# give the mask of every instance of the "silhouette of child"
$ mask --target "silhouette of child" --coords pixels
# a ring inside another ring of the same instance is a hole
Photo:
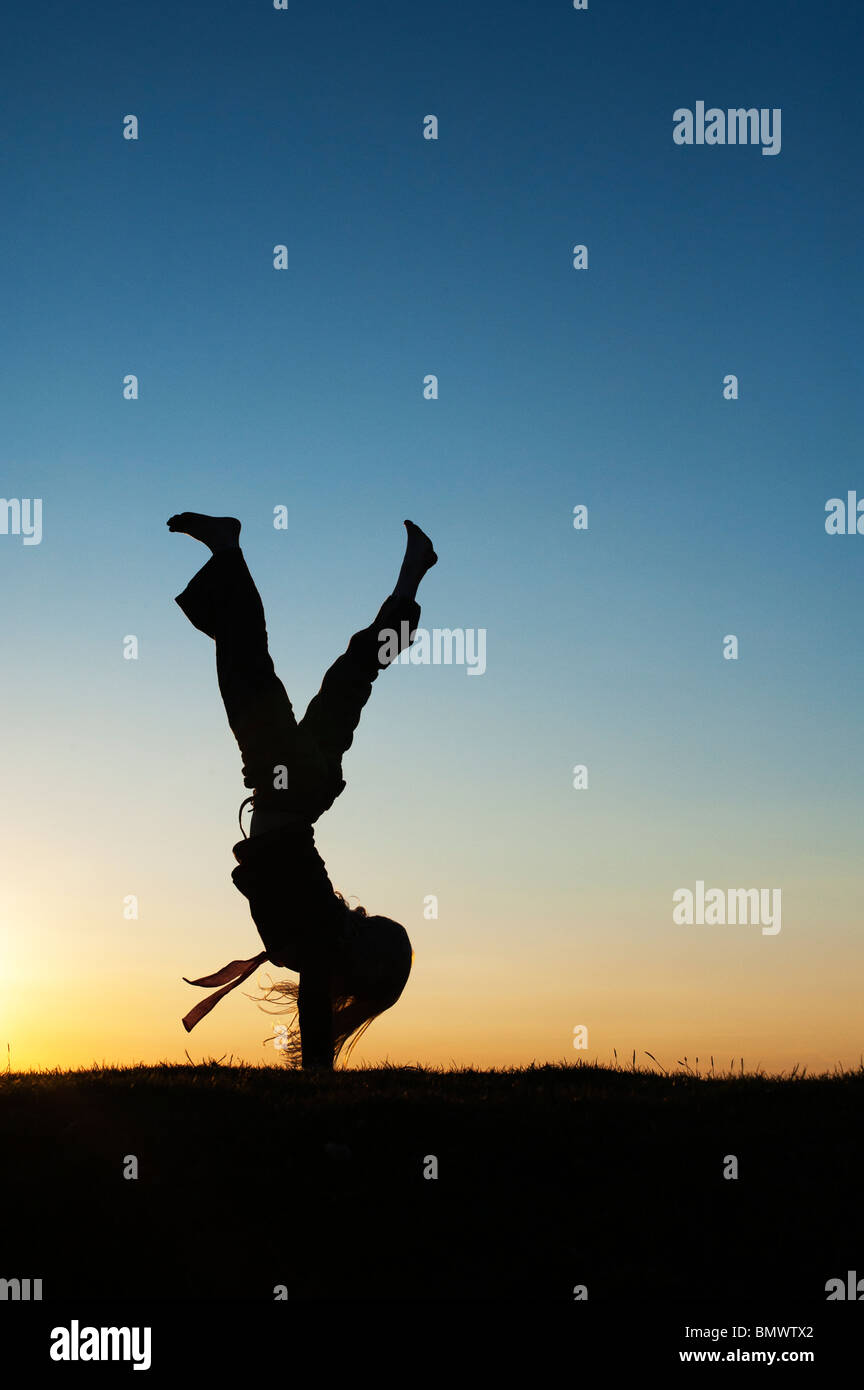
[[[169,530],[185,533],[208,546],[212,556],[175,600],[194,626],[215,640],[218,683],[230,725],[242,753],[244,784],[253,790],[250,836],[235,845],[233,881],[246,898],[266,950],[248,961],[234,961],[213,974],[188,983],[221,987],[187,1014],[182,1022],[188,1031],[265,959],[299,973],[299,984],[284,982],[273,989],[296,1000],[300,1033],[290,1049],[306,1065],[330,1068],[350,1037],[348,1053],[373,1018],[399,1000],[414,956],[404,927],[384,917],[369,917],[362,908],[351,909],[333,888],[314,842],[313,824],[345,789],[341,760],[348,749],[377,675],[414,637],[421,612],[415,594],[425,572],[438,561],[430,540],[413,522],[406,521],[407,547],[396,585],[371,624],[353,635],[344,654],[330,667],[299,724],[269,653],[263,606],[239,545],[240,521],[185,512],[168,520]],[[396,633],[396,642],[385,643],[384,631]]]

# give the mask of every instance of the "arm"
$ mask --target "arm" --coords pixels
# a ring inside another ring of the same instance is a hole
[[[300,1028],[303,1070],[314,1067],[332,1071],[334,1046],[332,1016],[331,973],[327,958],[323,954],[309,960],[300,972],[298,995],[298,1015]]]

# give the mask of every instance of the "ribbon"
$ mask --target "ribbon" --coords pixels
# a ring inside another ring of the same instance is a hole
[[[222,986],[187,1013],[182,1022],[186,1031],[190,1032],[195,1025],[213,1009],[220,999],[248,978],[261,963],[268,959],[267,952],[263,951],[254,957],[247,960],[234,960],[214,973],[192,980],[182,977],[186,983],[201,987]]]

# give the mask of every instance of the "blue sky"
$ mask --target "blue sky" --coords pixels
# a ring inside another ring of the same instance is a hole
[[[211,651],[171,602],[206,555],[163,523],[185,507],[241,516],[247,557],[267,603],[276,664],[301,710],[353,629],[369,620],[394,581],[408,515],[432,534],[442,561],[421,588],[424,625],[487,629],[487,673],[409,666],[381,679],[345,768],[349,787],[318,833],[335,883],[407,923],[418,950],[416,1014],[429,1026],[412,1034],[410,999],[384,1041],[401,1055],[442,1056],[433,1021],[464,985],[452,1024],[464,1061],[554,1055],[571,1019],[610,1017],[600,983],[633,959],[634,983],[609,1044],[636,1015],[637,978],[657,977],[657,1019],[667,1016],[682,946],[668,925],[671,888],[699,877],[789,885],[786,921],[799,924],[802,956],[766,971],[730,963],[730,991],[754,992],[752,1018],[728,1021],[710,969],[693,967],[693,1029],[712,1000],[725,1034],[748,1040],[780,969],[791,1015],[817,958],[826,998],[862,964],[857,875],[861,777],[860,537],[826,537],[824,502],[864,484],[860,463],[861,192],[856,109],[861,44],[858,10],[843,4],[541,4],[269,6],[262,3],[11,8],[4,32],[0,492],[44,499],[42,545],[0,535],[5,625],[6,886],[23,979],[35,981],[58,952],[64,972],[103,965],[142,985],[140,1030],[151,1055],[183,1055],[163,981],[216,966],[256,940],[228,876],[242,778],[215,688]],[[671,113],[696,104],[782,109],[782,151],[675,146]],[[125,939],[113,904],[146,880],[140,933]],[[839,1010],[836,1035],[810,1038],[815,1056],[860,1046]],[[499,1021],[500,971],[515,980],[525,1022]],[[445,882],[436,928],[416,918],[416,903]],[[778,1059],[802,1055],[779,1025],[764,1036]],[[573,792],[569,768],[589,764],[590,792]],[[724,634],[740,636],[739,662],[721,659]],[[139,636],[139,661],[121,660],[125,634]],[[573,532],[574,504],[589,505],[589,530]],[[589,246],[589,270],[572,269],[573,244]],[[439,376],[439,400],[422,399],[425,374]],[[723,377],[738,375],[740,399],[723,400]],[[439,140],[421,138],[426,114],[439,116]],[[288,270],[273,270],[273,245],[288,245]],[[107,1023],[104,1047],[135,1049]],[[139,376],[140,399],[122,399],[128,372]],[[121,138],[128,112],[140,120],[138,141]],[[288,531],[273,531],[274,506],[288,507]]]

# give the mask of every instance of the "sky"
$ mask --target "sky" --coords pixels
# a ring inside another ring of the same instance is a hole
[[[164,522],[185,508],[241,517],[243,550],[265,602],[274,661],[300,713],[354,630],[369,623],[396,580],[408,516],[430,533],[440,558],[420,589],[423,628],[485,632],[485,667],[397,664],[380,677],[344,766],[347,789],[315,830],[333,884],[352,899],[406,924],[416,959],[403,999],[366,1032],[350,1062],[492,1067],[619,1057],[817,1070],[859,1062],[864,935],[859,878],[864,766],[860,721],[863,536],[826,534],[826,502],[860,490],[861,184],[856,111],[861,48],[859,12],[845,3],[602,3],[387,3],[70,6],[52,1],[6,10],[1,111],[0,494],[41,503],[41,538],[0,533],[3,620],[0,878],[0,1047],[13,1069],[222,1058],[277,1065],[272,1020],[239,987],[187,1037],[179,1019],[203,994],[183,982],[262,948],[246,905],[230,880],[243,776],[216,687],[213,647],[173,602],[207,554]],[[676,144],[673,113],[697,104],[782,111],[782,146]],[[673,894],[708,888],[781,890],[782,928],[674,922]]]

